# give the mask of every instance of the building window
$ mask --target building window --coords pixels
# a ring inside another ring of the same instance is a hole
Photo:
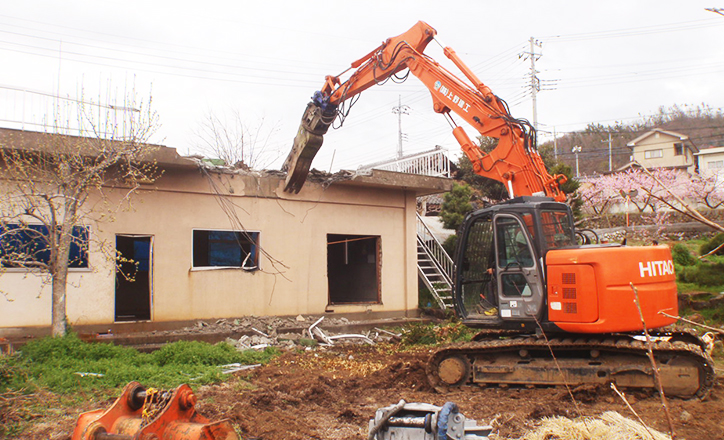
[[[47,226],[39,224],[22,225],[18,224],[9,224],[0,227],[0,249],[1,267],[10,268],[24,268],[38,267],[36,263],[47,265],[50,261],[51,250],[49,244],[49,236]],[[69,268],[79,269],[89,267],[88,252],[89,226],[74,226],[72,230],[72,237],[69,256]]]
[[[724,169],[724,160],[718,160],[714,161],[711,161],[707,163],[708,169]]]
[[[259,232],[208,230],[193,230],[193,268],[241,268],[247,270],[253,270],[258,269],[258,254]]]
[[[674,146],[674,153],[676,156],[683,155],[684,155],[684,147],[682,143],[675,143]]]
[[[663,158],[663,152],[662,148],[657,150],[648,150],[644,152],[644,155],[645,159]]]

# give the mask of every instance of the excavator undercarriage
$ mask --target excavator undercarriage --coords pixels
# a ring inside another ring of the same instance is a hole
[[[657,389],[657,382],[647,350],[647,343],[639,335],[567,335],[548,339],[534,335],[496,332],[497,336],[482,332],[472,342],[441,348],[432,355],[427,367],[428,380],[438,392],[446,392],[453,388],[497,386],[555,386],[606,385],[612,383],[622,389]],[[651,346],[665,395],[684,398],[705,397],[714,384],[715,376],[712,360],[701,345],[692,341],[701,341],[687,332],[678,333],[662,332],[653,337]]]

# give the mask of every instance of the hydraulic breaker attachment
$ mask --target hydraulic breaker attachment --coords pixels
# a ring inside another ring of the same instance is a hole
[[[304,184],[314,158],[322,144],[324,135],[336,117],[336,106],[322,103],[316,99],[307,105],[297,134],[293,143],[293,147],[285,161],[282,170],[287,172],[284,191],[298,193]]]
[[[441,407],[423,403],[407,403],[403,399],[397,404],[389,407],[381,408],[376,411],[375,418],[369,422],[368,440],[390,440],[394,439],[403,440],[487,440],[492,430],[492,426],[478,426],[476,420],[468,420],[460,413],[456,404],[449,401]]]
[[[184,384],[173,390],[168,391],[147,389],[136,382],[131,382],[124,389],[121,395],[110,408],[83,413],[79,418],[71,440],[156,440],[160,439],[173,440],[240,440],[227,418],[217,422],[212,422],[195,411],[196,397],[189,386]]]

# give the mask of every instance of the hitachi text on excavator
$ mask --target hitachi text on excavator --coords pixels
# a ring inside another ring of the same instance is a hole
[[[577,245],[572,213],[559,186],[566,177],[549,174],[536,148],[535,131],[527,121],[512,117],[505,102],[493,93],[462,61],[450,47],[442,50],[466,79],[460,79],[423,52],[429,43],[435,41],[436,30],[420,21],[406,32],[383,42],[380,46],[351,64],[351,74],[344,80],[337,76],[327,76],[322,87],[307,106],[292,149],[284,165],[287,175],[285,191],[299,193],[326,132],[337,118],[346,116],[342,104],[370,87],[407,69],[429,89],[434,111],[446,117],[453,127],[453,135],[479,175],[504,183],[511,197],[506,202],[470,213],[459,230],[453,295],[456,313],[466,325],[483,330],[470,343],[441,348],[433,354],[427,367],[428,379],[437,390],[475,386],[615,384],[627,388],[656,388],[655,377],[641,334],[645,325],[654,336],[653,350],[665,393],[686,398],[706,395],[715,380],[713,364],[705,349],[706,345],[692,332],[668,330],[678,312],[677,295],[671,252],[667,246],[634,247],[621,244]],[[499,139],[496,149],[485,154],[452,119],[454,113],[481,135]]]

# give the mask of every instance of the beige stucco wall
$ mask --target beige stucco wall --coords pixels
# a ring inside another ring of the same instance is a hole
[[[247,230],[260,232],[260,245],[276,262],[263,254],[260,258],[261,271],[249,272],[238,269],[192,270],[192,232],[193,228],[231,230],[235,228],[210,191],[210,184],[198,170],[174,171],[170,170],[154,186],[154,190],[140,192],[133,201],[133,210],[117,212],[115,222],[91,226],[93,239],[115,244],[115,234],[149,235],[153,237],[152,321],[158,322],[260,315],[322,314],[329,311],[327,280],[327,234],[377,235],[381,241],[381,304],[333,306],[334,313],[379,312],[398,312],[402,314],[417,308],[417,287],[415,235],[415,192],[401,188],[375,188],[350,184],[334,184],[325,189],[321,185],[308,182],[299,194],[283,193],[283,180],[275,177],[262,178],[249,175],[211,175],[212,181],[236,207],[234,211],[239,221]],[[90,254],[91,269],[74,271],[70,276],[67,313],[70,325],[93,324],[113,324],[115,276],[104,254],[94,244]],[[18,270],[0,275],[0,288],[7,297],[0,299],[0,328],[50,325],[50,286],[43,285],[40,277]]]
[[[636,143],[633,152],[634,160],[649,168],[683,166],[689,166],[688,172],[694,172],[694,160],[691,150],[685,147],[683,155],[675,155],[674,143],[686,143],[678,138],[657,132],[652,135]],[[650,150],[662,150],[663,157],[649,159],[645,158],[645,152]]]
[[[724,175],[724,168],[714,167],[710,166],[712,162],[719,162],[724,161],[724,147],[720,147],[716,148],[713,148],[709,150],[702,150],[697,157],[699,166],[700,173],[704,175],[711,175],[713,174]]]

